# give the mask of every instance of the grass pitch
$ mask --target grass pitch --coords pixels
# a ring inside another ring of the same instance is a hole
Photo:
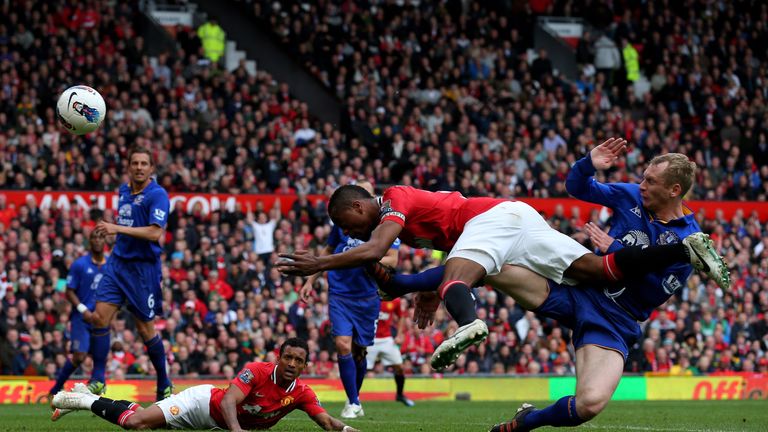
[[[768,401],[696,401],[612,402],[599,417],[577,428],[585,431],[671,431],[681,432],[704,431],[768,431]],[[365,432],[415,431],[420,432],[458,432],[487,431],[494,423],[504,420],[513,415],[519,404],[503,402],[421,402],[411,409],[394,402],[374,402],[364,403],[365,417],[347,422]],[[50,411],[46,405],[0,405],[0,431],[67,431],[76,432],[99,431],[114,431],[122,429],[86,412],[72,413],[53,424],[49,419]],[[303,412],[296,411],[277,424],[273,429],[281,431],[321,431]],[[329,403],[324,405],[331,415],[338,417],[342,407],[341,403]],[[566,428],[540,428],[541,431],[574,430]],[[536,403],[537,407],[544,407],[546,403]]]

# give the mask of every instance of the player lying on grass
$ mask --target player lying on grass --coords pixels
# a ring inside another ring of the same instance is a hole
[[[357,430],[330,416],[321,405],[312,389],[300,381],[299,376],[307,364],[308,348],[306,341],[298,338],[290,338],[281,345],[277,364],[257,362],[248,363],[232,381],[227,390],[208,385],[194,386],[160,401],[143,410],[138,404],[127,401],[113,400],[91,394],[84,385],[77,386],[74,392],[60,392],[53,397],[53,408],[92,411],[95,415],[126,429],[148,429],[171,428],[193,430],[207,430],[218,428],[237,432],[252,429],[269,429],[294,409],[304,410],[322,429],[349,432],[357,432]]]
[[[466,198],[458,193],[430,192],[397,185],[386,189],[382,198],[375,198],[360,187],[348,185],[336,189],[329,202],[328,211],[333,221],[349,236],[367,241],[362,245],[339,254],[317,257],[306,251],[280,255],[287,260],[279,261],[276,266],[283,274],[308,275],[327,270],[377,264],[397,238],[409,246],[449,251],[444,276],[437,290],[432,287],[422,289],[416,300],[415,318],[423,320],[433,315],[442,298],[448,311],[460,327],[435,350],[431,360],[432,367],[439,370],[453,363],[466,348],[484,340],[489,333],[486,324],[477,318],[470,288],[485,277],[498,275],[505,264],[518,265],[528,268],[558,283],[573,284],[579,282],[616,281],[658,271],[673,263],[692,263],[724,288],[729,288],[730,280],[726,265],[713,248],[709,236],[699,233],[686,237],[680,243],[624,248],[603,257],[595,255],[574,240],[550,227],[537,211],[525,203],[493,198]],[[609,139],[603,145],[623,144],[623,140]]]

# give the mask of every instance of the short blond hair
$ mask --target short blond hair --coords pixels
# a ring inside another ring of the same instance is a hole
[[[691,161],[686,155],[679,153],[670,153],[657,156],[650,161],[650,165],[658,165],[666,162],[668,164],[662,175],[665,186],[671,186],[675,184],[680,184],[682,191],[682,195],[687,194],[694,182],[697,166],[695,162]]]

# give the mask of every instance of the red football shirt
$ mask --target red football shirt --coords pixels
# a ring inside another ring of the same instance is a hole
[[[464,225],[472,218],[507,200],[492,198],[467,198],[456,192],[431,192],[404,186],[394,186],[385,190],[381,200],[380,222],[392,221],[397,223],[403,227],[399,237],[403,243],[413,247],[434,249],[449,252],[463,231]]]
[[[325,412],[312,389],[297,379],[290,384],[287,389],[277,385],[276,369],[277,365],[272,363],[252,362],[247,364],[230,383],[236,386],[247,396],[237,407],[238,420],[242,429],[267,429],[273,426],[286,415],[295,409],[301,409],[311,416]],[[215,388],[211,390],[210,414],[219,427],[228,430],[221,408],[221,403],[227,389]]]
[[[401,306],[400,298],[397,298],[392,301],[382,301],[381,303],[375,337],[379,338],[392,337],[392,326],[397,324],[400,318],[404,315]]]

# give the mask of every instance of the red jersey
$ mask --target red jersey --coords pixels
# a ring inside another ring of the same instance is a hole
[[[397,298],[392,301],[382,301],[381,304],[376,331],[375,338],[384,338],[392,336],[392,327],[398,323],[399,323],[400,318],[404,316],[404,312],[402,310],[400,298]]]
[[[386,189],[380,200],[381,207],[380,222],[393,221],[403,227],[399,237],[403,243],[413,247],[434,249],[449,252],[463,231],[464,226],[467,221],[499,204],[509,200],[492,198],[467,198],[456,192],[431,192],[404,186],[396,186]]]
[[[247,364],[233,380],[230,384],[238,387],[246,396],[244,400],[236,406],[239,425],[244,429],[267,429],[273,426],[281,419],[295,409],[301,409],[311,417],[325,412],[312,389],[297,379],[290,384],[287,389],[277,385],[277,379],[276,375],[277,365],[273,363],[253,362]],[[227,389],[215,388],[211,390],[210,409],[210,415],[220,428],[228,429],[221,408],[221,403]]]

